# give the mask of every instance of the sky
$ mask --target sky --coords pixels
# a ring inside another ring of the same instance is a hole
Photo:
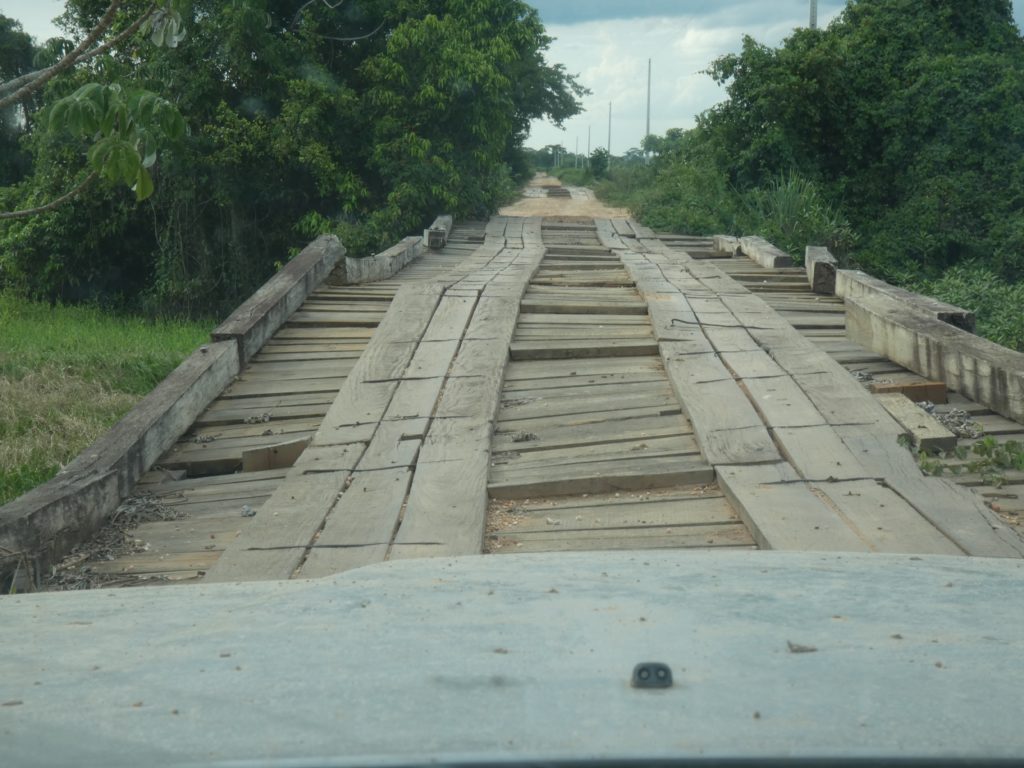
[[[589,131],[590,149],[608,146],[609,106],[611,102],[611,152],[620,155],[632,147],[638,147],[645,133],[648,58],[652,67],[651,133],[662,134],[671,127],[688,128],[694,124],[694,116],[724,99],[724,93],[703,71],[716,57],[739,50],[745,33],[765,44],[776,46],[796,28],[808,25],[810,0],[526,0],[536,7],[554,41],[547,55],[550,63],[561,63],[593,92],[584,99],[585,113],[567,122],[564,131],[542,121],[533,122],[527,145],[537,148],[559,143],[570,151],[587,152]],[[0,13],[20,20],[26,31],[41,40],[58,33],[48,21],[63,11],[63,0],[0,0]],[[841,11],[845,0],[819,0],[819,25],[824,26]],[[1024,20],[1024,0],[1013,0],[1015,17],[1020,26]]]

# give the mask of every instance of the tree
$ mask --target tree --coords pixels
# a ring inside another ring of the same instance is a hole
[[[129,184],[140,201],[152,194],[153,186],[150,170],[156,160],[159,149],[184,135],[184,121],[171,103],[144,89],[90,83],[53,105],[45,121],[47,128],[54,132],[67,131],[78,138],[91,143],[87,156],[90,172],[71,189],[48,203],[12,212],[0,211],[0,219],[31,217],[58,208],[81,194],[98,178]],[[164,0],[152,3],[120,32],[104,42],[99,43],[115,24],[125,0],[111,0],[105,11],[77,46],[67,51],[52,65],[28,71],[25,42],[21,43],[19,66],[9,65],[0,84],[0,123],[14,123],[10,112],[5,122],[3,112],[25,104],[53,78],[114,48],[142,30],[149,32],[154,44],[175,47],[184,36],[180,10],[185,0]],[[32,50],[30,38],[26,49]]]
[[[153,195],[140,207],[121,190],[104,183],[45,215],[0,228],[0,281],[60,299],[124,297],[147,309],[206,313],[236,305],[288,255],[321,231],[340,234],[353,255],[370,252],[422,226],[442,211],[464,216],[486,214],[513,188],[512,170],[525,171],[521,142],[531,118],[546,116],[558,122],[579,109],[577,82],[544,58],[549,41],[533,8],[516,0],[195,0],[182,20],[189,33],[176,49],[114,47],[81,68],[54,78],[45,89],[48,104],[71,96],[89,83],[158,93],[186,116],[189,130],[171,153],[161,157]],[[29,207],[50,201],[80,180],[83,141],[66,132],[34,131],[24,139],[34,163],[34,175],[0,193],[0,208]],[[65,25],[76,40],[93,28],[103,10],[98,0],[68,0]],[[143,13],[143,0],[126,0],[125,12]]]
[[[0,82],[14,79],[31,70],[35,49],[31,37],[23,31],[20,23],[0,14]],[[20,130],[20,122],[24,121],[26,116],[24,111],[19,113],[18,105],[11,104],[5,107],[0,107],[0,185],[8,184],[21,177],[27,171],[28,161],[24,154],[20,152],[17,141]]]
[[[1024,114],[1024,46],[1008,0],[854,0],[825,31],[799,30],[776,50],[746,39],[741,53],[720,58],[709,68],[713,78],[727,86],[729,100],[700,116],[698,134],[740,191],[765,186],[791,171],[820,184],[827,197],[841,202],[863,237],[858,258],[875,271],[895,275],[901,270],[939,270],[966,259],[998,260],[998,268],[1011,280],[1024,276],[1022,210],[1024,198]]]
[[[590,158],[590,169],[594,177],[598,179],[603,178],[607,175],[609,164],[609,154],[607,149],[600,147],[592,151]]]

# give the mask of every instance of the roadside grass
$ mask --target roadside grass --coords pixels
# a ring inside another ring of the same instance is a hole
[[[0,293],[0,505],[47,480],[112,425],[208,337],[209,322],[150,321],[139,318],[117,316],[94,307],[49,306]]]

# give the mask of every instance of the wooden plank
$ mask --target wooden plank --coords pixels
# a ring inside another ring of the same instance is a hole
[[[512,360],[518,361],[625,356],[646,356],[658,354],[658,345],[654,340],[631,340],[602,339],[593,341],[516,341],[511,344],[509,352]]]
[[[497,553],[561,552],[576,551],[655,549],[679,549],[741,547],[753,548],[753,541],[745,528],[739,523],[731,524],[687,526],[647,527],[565,533],[552,532],[497,535],[491,537],[491,551]]]
[[[352,484],[346,489],[312,545],[299,573],[303,578],[318,578],[384,560],[399,521],[413,472],[407,467],[376,471],[358,472],[354,475]]]
[[[885,484],[896,492],[934,526],[969,555],[988,557],[1024,557],[1024,544],[1021,537],[987,507],[980,498],[967,489],[946,478],[923,476],[911,453],[897,443],[893,436],[882,436],[854,427],[836,427],[837,432],[856,454],[862,464],[877,477],[884,477]]]
[[[291,469],[288,476],[236,539],[228,547],[206,575],[208,581],[237,581],[289,579],[303,559],[314,536],[335,504],[351,474],[347,471],[307,474],[301,466]],[[335,448],[353,461],[365,448],[361,443]]]
[[[308,446],[311,438],[304,438],[253,449],[242,451],[242,472],[249,472],[288,468],[294,465],[297,459]]]
[[[591,413],[554,416],[544,420],[527,419],[521,420],[504,420],[500,422],[502,430],[516,432],[543,431],[544,434],[550,434],[549,429],[573,429],[590,425],[613,424],[625,426],[624,422],[638,419],[661,418],[674,419],[673,423],[678,423],[678,416],[682,412],[677,402],[670,407],[658,408],[634,408],[618,409],[613,412],[602,411]]]
[[[563,467],[600,460],[620,459],[625,460],[672,456],[699,457],[699,449],[693,437],[674,435],[660,438],[645,438],[641,440],[606,443],[597,442],[569,448],[541,449],[518,454],[515,450],[492,454],[492,476],[505,471],[523,472],[532,469],[542,473],[556,466]]]
[[[610,314],[647,315],[647,306],[641,302],[619,302],[613,303],[606,301],[582,298],[553,300],[536,297],[528,297],[522,301],[521,312],[526,313],[559,314]]]
[[[840,511],[843,517],[867,543],[871,551],[893,553],[953,555],[962,555],[963,551],[932,525],[893,491],[872,480],[817,485],[816,490],[827,497]]]
[[[820,481],[852,480],[875,477],[847,447],[831,425],[802,427],[780,427],[772,430],[786,458],[805,480]]]
[[[672,457],[646,459],[594,461],[571,465],[550,467],[544,470],[510,471],[493,474],[488,489],[492,498],[511,499],[590,493],[604,493],[617,491],[667,487],[674,485],[712,482],[715,473],[705,462]]]
[[[766,549],[801,551],[838,551],[867,552],[869,546],[851,530],[834,509],[813,493],[787,463],[743,466],[716,466],[719,485],[750,530],[759,546]]]
[[[572,377],[588,383],[596,383],[604,375],[638,375],[664,371],[663,365],[656,356],[640,358],[619,358],[585,359],[558,361],[512,361],[505,370],[505,382],[527,381]]]
[[[634,387],[641,390],[662,385],[667,380],[659,359],[657,367],[652,366],[650,372],[633,374],[608,374],[592,377],[569,376],[557,378],[535,379],[523,379],[504,382],[503,395],[509,399],[540,397],[561,397],[570,396],[575,392],[581,397],[604,394],[613,391],[619,387],[628,388],[630,392]]]
[[[179,571],[203,571],[212,567],[217,560],[219,553],[215,550],[196,553],[140,553],[108,561],[100,560],[90,561],[89,566],[94,573],[108,575],[128,575],[151,576],[158,573],[167,573]]]
[[[615,388],[602,395],[591,394],[587,396],[539,397],[514,398],[502,401],[498,416],[500,421],[513,421],[609,411],[613,411],[622,408],[642,408],[673,409],[678,406],[674,396],[667,386],[657,384],[657,389],[641,388],[635,392],[615,394]]]
[[[908,383],[871,383],[869,387],[870,391],[876,394],[897,393],[904,395],[913,402],[929,401],[935,403],[946,403],[947,389],[943,382],[929,381]]]
[[[729,352],[720,352],[720,358],[738,379],[746,380],[785,376],[785,372],[764,350],[759,349],[755,351]]]
[[[704,457],[711,465],[756,463],[779,460],[779,455],[771,438],[749,400],[715,354],[673,356],[672,343],[666,343],[663,347],[663,359],[668,377],[693,426]]]
[[[410,491],[407,507],[390,554],[391,559],[477,554],[482,551],[487,504],[486,480],[489,463],[490,424],[483,420],[469,418],[435,420],[422,449]]]
[[[753,404],[769,428],[786,427],[802,427],[826,424],[825,418],[793,378],[784,375],[774,378],[758,378],[745,380],[743,384]]]
[[[927,452],[947,452],[956,449],[957,437],[933,417],[901,393],[876,394],[876,398],[882,405],[905,429],[915,445],[921,450]]]
[[[683,436],[692,437],[692,429],[681,416],[658,416],[630,418],[617,418],[612,414],[608,414],[606,419],[584,425],[554,426],[538,423],[533,426],[533,431],[508,429],[503,421],[498,423],[491,450],[496,453],[512,450],[525,454],[536,450],[557,449],[569,449],[598,442],[609,443],[617,442],[644,441],[648,438]]]
[[[500,532],[544,532],[556,527],[563,532],[624,528],[736,523],[739,519],[726,499],[719,494],[707,498],[663,499],[596,504],[581,503],[577,505],[527,510],[513,510],[515,525],[504,529]]]

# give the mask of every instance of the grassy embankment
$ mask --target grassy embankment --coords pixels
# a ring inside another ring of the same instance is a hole
[[[0,294],[0,505],[51,478],[65,464],[114,423],[208,337],[210,322],[151,321],[117,316],[92,307],[54,307]]]

